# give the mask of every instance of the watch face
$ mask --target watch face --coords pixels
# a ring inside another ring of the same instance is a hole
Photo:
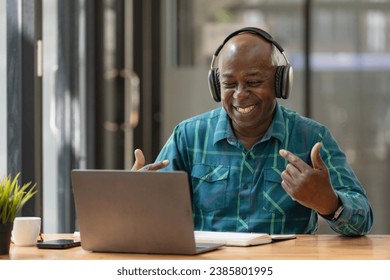
[[[341,205],[336,211],[332,220],[334,220],[334,221],[338,219],[338,218],[341,214],[344,209],[343,205]]]

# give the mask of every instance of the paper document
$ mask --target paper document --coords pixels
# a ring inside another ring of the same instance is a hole
[[[253,233],[224,232],[200,231],[195,231],[195,239],[197,243],[215,243],[224,244],[228,246],[248,246],[268,243],[272,242],[271,236],[267,234]]]
[[[202,231],[194,231],[195,241],[198,243],[211,243],[224,244],[227,246],[250,246],[271,243],[271,242],[295,238],[295,235],[271,235],[264,233],[253,233],[231,232],[224,232]]]

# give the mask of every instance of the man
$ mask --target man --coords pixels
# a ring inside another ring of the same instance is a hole
[[[189,174],[192,190],[195,230],[251,232],[266,232],[272,234],[305,233],[314,233],[318,226],[318,214],[325,218],[332,229],[338,233],[345,235],[365,235],[371,228],[373,219],[372,211],[364,190],[348,164],[345,156],[326,127],[312,120],[303,117],[277,103],[276,96],[287,98],[288,92],[281,93],[290,81],[280,73],[275,57],[277,52],[284,51],[267,32],[254,28],[245,28],[230,34],[214,55],[218,58],[218,67],[210,84],[211,90],[215,100],[222,102],[222,107],[192,118],[179,124],[161,151],[155,163],[145,166],[144,156],[140,150],[135,151],[135,163],[132,170],[184,170]],[[291,71],[288,67],[281,71]],[[283,54],[288,66],[287,57]]]

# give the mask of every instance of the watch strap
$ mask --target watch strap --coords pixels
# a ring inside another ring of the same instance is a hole
[[[328,220],[335,221],[339,218],[344,209],[344,207],[341,201],[339,200],[340,201],[340,205],[339,206],[334,213],[327,215],[320,215],[323,217]]]

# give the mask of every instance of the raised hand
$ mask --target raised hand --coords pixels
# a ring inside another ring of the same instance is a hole
[[[134,171],[153,171],[158,170],[164,168],[169,165],[169,161],[167,160],[160,161],[155,163],[150,163],[152,164],[145,165],[145,157],[143,153],[140,149],[136,149],[134,152],[135,158],[135,162],[131,170]]]
[[[281,184],[285,191],[295,200],[307,207],[315,210],[323,215],[328,215],[335,212],[340,203],[336,192],[335,192],[331,183],[328,169],[321,157],[320,152],[322,145],[321,143],[316,143],[311,151],[311,159],[313,166],[312,167],[306,163],[297,156],[286,150],[282,149],[279,151],[280,155],[288,161],[286,168],[281,174],[282,180]]]

